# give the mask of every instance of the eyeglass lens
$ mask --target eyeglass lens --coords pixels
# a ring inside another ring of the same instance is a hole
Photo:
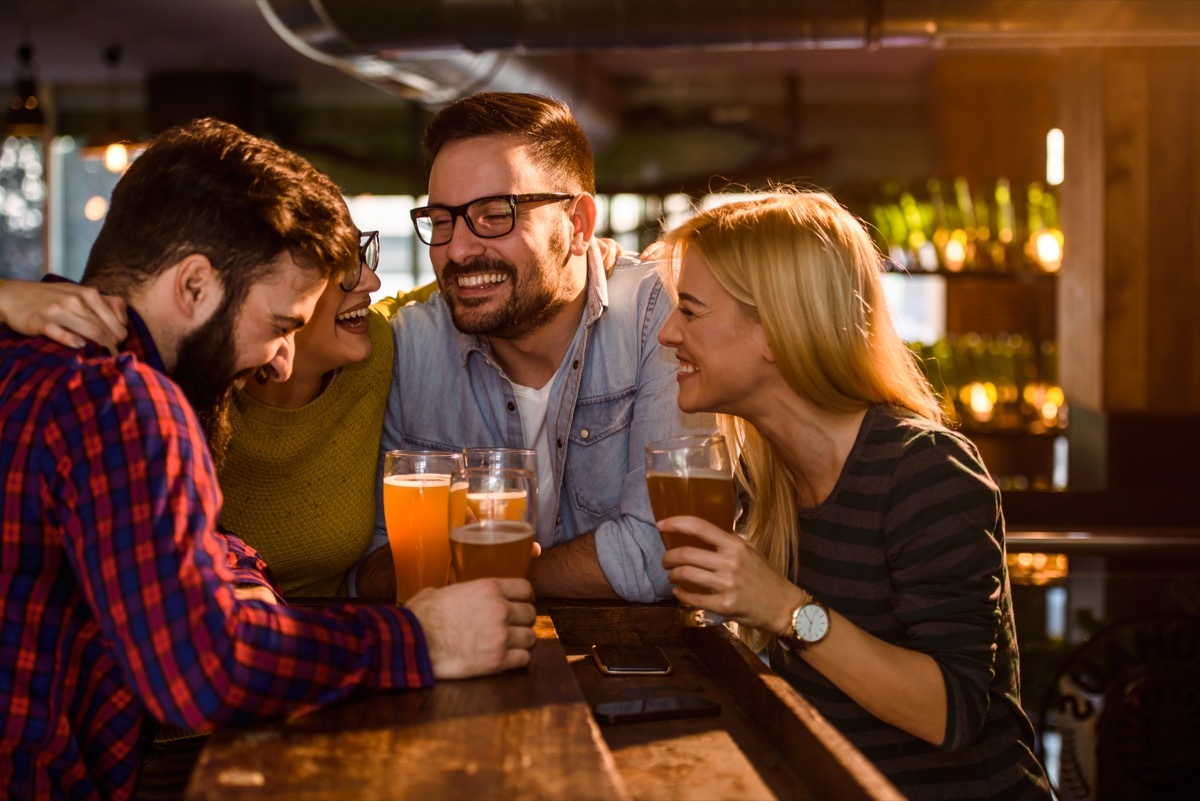
[[[364,265],[374,272],[377,269],[380,249],[379,236],[377,231],[360,233],[359,259],[355,266],[344,275],[340,285],[343,290],[348,292],[354,289],[361,277],[361,272]]]
[[[514,207],[509,197],[497,197],[478,200],[467,206],[465,212],[460,212],[472,232],[482,238],[495,238],[503,236],[513,230],[515,219]],[[421,239],[427,244],[438,245],[448,243],[452,237],[454,220],[460,213],[456,210],[434,207],[425,210],[424,214],[416,218],[417,229]]]

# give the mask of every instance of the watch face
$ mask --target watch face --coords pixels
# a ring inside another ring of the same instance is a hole
[[[825,636],[829,629],[829,619],[825,609],[817,604],[813,603],[804,606],[798,612],[795,619],[795,634],[800,640],[810,643],[818,642]]]

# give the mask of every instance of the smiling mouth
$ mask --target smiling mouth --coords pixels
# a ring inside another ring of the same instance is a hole
[[[685,375],[698,373],[699,369],[696,365],[686,362],[680,361],[678,365],[678,372]]]
[[[337,315],[335,319],[339,322],[356,322],[357,319],[366,317],[369,312],[368,307],[364,307],[350,311],[345,312]]]
[[[507,281],[508,279],[507,275],[499,272],[482,273],[467,275],[461,275],[456,278],[456,283],[459,288],[473,289],[488,288],[498,285]]]

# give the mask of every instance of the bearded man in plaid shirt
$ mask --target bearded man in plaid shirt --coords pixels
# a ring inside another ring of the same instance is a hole
[[[127,337],[116,353],[96,344],[73,349],[44,336],[25,338],[0,325],[0,786],[12,798],[128,798],[135,794],[142,748],[160,722],[193,730],[303,712],[368,689],[424,687],[436,679],[480,675],[527,664],[534,637],[531,587],[522,580],[470,582],[416,595],[407,607],[346,605],[319,611],[296,611],[279,602],[267,569],[253,550],[216,526],[221,503],[209,443],[219,452],[229,389],[259,370],[282,381],[291,371],[295,331],[307,321],[326,282],[355,267],[360,236],[335,185],[300,157],[224,123],[206,119],[160,134],[117,184],[106,220],[90,254],[83,283],[128,302]]]

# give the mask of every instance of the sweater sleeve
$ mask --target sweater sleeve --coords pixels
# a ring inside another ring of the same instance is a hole
[[[982,729],[989,703],[989,687],[994,670],[1002,621],[1001,600],[1004,564],[999,493],[971,444],[950,432],[926,432],[908,444],[894,474],[885,523],[888,553],[894,585],[894,607],[898,618],[907,627],[905,647],[931,655],[938,663],[945,681],[947,697],[947,727],[941,748],[950,752],[971,744]]]
[[[439,288],[437,282],[433,281],[421,287],[416,288],[407,292],[381,299],[372,304],[373,309],[382,313],[390,321],[400,309],[411,303],[422,303],[428,300]]]

